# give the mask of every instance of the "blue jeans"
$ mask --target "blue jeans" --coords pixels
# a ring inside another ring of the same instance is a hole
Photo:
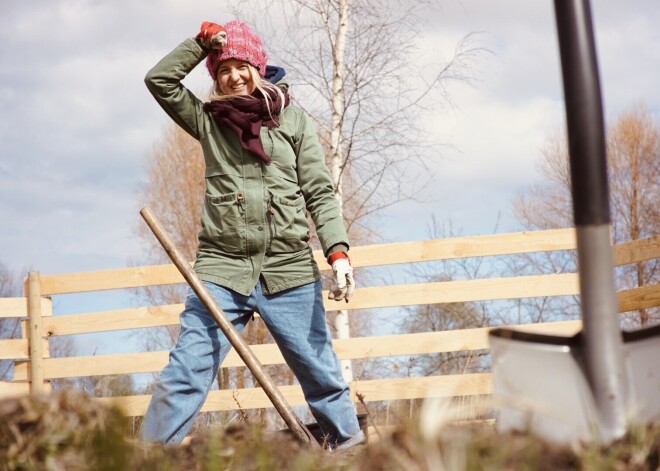
[[[271,295],[265,295],[259,282],[249,297],[208,282],[204,283],[228,318],[239,331],[243,329],[255,311],[259,313],[300,384],[312,414],[332,445],[344,442],[348,445],[361,441],[362,436],[348,386],[342,377],[340,367],[332,346],[326,323],[321,291],[321,282],[312,283]],[[141,435],[144,440],[166,444],[179,444],[188,433],[206,398],[220,365],[231,348],[231,344],[196,295],[191,292],[188,296],[180,318],[181,330],[177,343],[171,352],[169,362],[162,372],[154,391],[141,428]]]

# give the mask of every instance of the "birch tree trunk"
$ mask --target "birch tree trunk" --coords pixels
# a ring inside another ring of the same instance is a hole
[[[342,131],[344,111],[344,59],[348,21],[348,0],[338,0],[339,14],[335,40],[332,48],[333,60],[331,131],[330,148],[331,157],[330,162],[330,168],[336,198],[339,204],[340,213],[343,217],[342,169],[344,161]],[[340,310],[335,319],[335,327],[338,339],[350,339],[349,310]],[[349,382],[353,380],[353,373],[351,360],[341,360],[341,370],[345,381]],[[328,33],[331,38],[330,22],[324,18]],[[323,1],[317,0],[317,3]]]

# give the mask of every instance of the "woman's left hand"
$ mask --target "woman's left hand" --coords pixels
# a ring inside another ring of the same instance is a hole
[[[353,294],[355,289],[355,282],[353,270],[348,255],[343,252],[337,252],[329,257],[335,277],[336,286],[331,289],[328,294],[328,298],[337,301],[344,299],[348,303]]]

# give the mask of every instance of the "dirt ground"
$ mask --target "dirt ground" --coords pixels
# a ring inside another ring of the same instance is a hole
[[[549,444],[529,434],[499,434],[491,427],[471,425],[446,426],[432,439],[423,436],[414,422],[397,426],[386,432],[379,432],[370,443],[344,451],[332,452],[314,450],[282,432],[265,432],[256,425],[244,423],[222,430],[208,430],[195,437],[183,446],[165,447],[145,444],[129,437],[127,421],[117,409],[103,407],[84,395],[71,392],[62,392],[52,396],[15,398],[0,402],[0,470],[223,470],[358,470],[362,471],[391,470],[554,470],[659,470],[660,426],[636,429],[623,439],[607,447],[588,444],[572,447]]]

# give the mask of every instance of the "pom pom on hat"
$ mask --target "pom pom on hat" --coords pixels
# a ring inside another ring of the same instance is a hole
[[[224,47],[210,51],[207,57],[206,65],[210,75],[215,81],[218,67],[223,60],[234,59],[248,62],[258,70],[259,74],[263,77],[266,72],[267,57],[261,39],[254,33],[250,30],[246,24],[238,20],[234,20],[224,25],[227,35],[227,43]]]

